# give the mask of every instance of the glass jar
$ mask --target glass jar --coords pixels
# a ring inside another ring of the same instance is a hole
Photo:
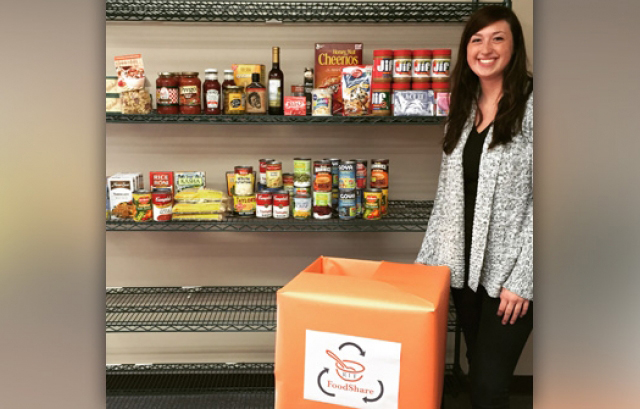
[[[156,81],[156,95],[157,113],[165,115],[175,114],[179,114],[179,103],[178,99],[179,95],[179,80],[172,72],[159,72]]]
[[[245,91],[244,87],[232,85],[233,86],[227,86],[224,90],[224,114],[229,115],[237,115],[245,113]]]
[[[201,81],[198,77],[198,72],[183,72],[179,81],[179,108],[180,114],[193,115],[201,114]]]
[[[219,115],[221,112],[221,106],[220,102],[221,98],[221,86],[218,80],[217,69],[205,69],[205,80],[203,84],[202,93],[204,101],[204,113],[208,115]]]

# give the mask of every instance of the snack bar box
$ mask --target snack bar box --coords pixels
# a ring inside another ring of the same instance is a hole
[[[445,362],[450,273],[447,267],[320,257],[277,292],[277,323],[275,369],[276,392],[275,409],[334,408],[419,409],[439,409],[442,397]]]

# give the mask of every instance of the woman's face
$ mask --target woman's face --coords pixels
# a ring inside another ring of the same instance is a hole
[[[485,27],[473,35],[471,37],[467,46],[467,62],[472,71],[478,76],[481,81],[502,78],[504,71],[510,60],[513,52],[513,39],[511,30],[509,25],[505,20],[501,20]]]

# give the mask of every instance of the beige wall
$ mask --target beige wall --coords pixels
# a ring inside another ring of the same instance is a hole
[[[292,158],[296,156],[355,158],[388,157],[391,162],[391,199],[434,199],[441,152],[439,146],[443,129],[438,126],[258,126],[147,125],[107,124],[106,129],[106,175],[121,171],[143,171],[147,184],[149,170],[204,170],[207,174],[207,186],[224,189],[224,172],[239,164],[256,164],[263,156],[283,160],[284,171],[292,171]],[[106,286],[274,285],[283,285],[319,255],[410,262],[414,260],[422,240],[422,233],[271,233],[111,233],[107,234]],[[220,72],[234,63],[258,63],[270,66],[271,46],[280,46],[286,96],[291,84],[301,84],[304,67],[313,66],[313,45],[317,42],[363,42],[365,63],[371,63],[373,50],[383,48],[452,48],[455,55],[462,26],[441,24],[367,25],[305,25],[141,23],[108,23],[106,27],[106,75],[113,75],[113,56],[141,52],[151,84],[155,84],[156,72],[196,70],[203,74],[205,68],[217,68]],[[273,361],[274,334],[184,334],[107,334],[107,363],[147,362]],[[532,62],[532,1],[515,1],[514,8],[523,23]],[[530,344],[517,369],[517,373],[532,374]]]

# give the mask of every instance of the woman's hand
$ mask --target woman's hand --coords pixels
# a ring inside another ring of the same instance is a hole
[[[510,322],[513,325],[519,317],[524,317],[528,310],[529,306],[529,300],[521,297],[503,287],[500,294],[500,303],[497,315],[503,317],[502,324],[505,325]]]

